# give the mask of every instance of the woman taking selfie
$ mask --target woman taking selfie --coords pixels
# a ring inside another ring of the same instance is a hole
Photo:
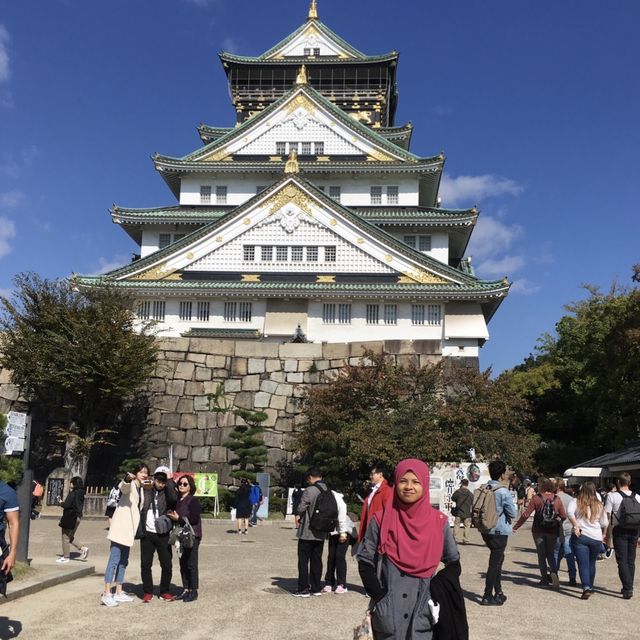
[[[130,471],[119,485],[121,496],[112,518],[107,537],[111,542],[109,558],[105,572],[105,582],[101,602],[108,607],[118,606],[121,602],[130,602],[134,599],[122,591],[122,586],[129,556],[130,549],[133,545],[140,521],[140,510],[143,503],[142,493],[144,484],[151,484],[148,480],[149,469],[146,464],[140,463]],[[112,589],[115,585],[115,594],[112,594]]]
[[[371,598],[370,610],[373,633],[376,640],[428,640],[432,638],[434,620],[429,607],[431,580],[441,560],[445,565],[459,561],[459,554],[446,516],[429,505],[429,466],[418,459],[406,459],[396,466],[393,493],[387,501],[383,510],[376,513],[370,522],[357,555],[360,574],[367,593]],[[377,570],[381,558],[381,572]]]
[[[201,506],[199,500],[195,497],[196,487],[193,477],[184,475],[179,478],[177,485],[179,499],[174,511],[169,511],[167,515],[175,522],[181,525],[185,525],[187,518],[194,531],[195,537],[193,548],[181,548],[180,563],[180,568],[183,587],[183,592],[175,598],[184,602],[191,602],[196,600],[198,596],[198,553],[202,536],[201,515]]]

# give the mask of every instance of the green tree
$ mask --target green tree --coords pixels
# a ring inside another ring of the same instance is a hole
[[[230,412],[242,421],[235,427],[223,445],[235,455],[228,463],[236,468],[230,474],[233,478],[255,480],[255,473],[262,471],[267,460],[267,450],[261,437],[264,430],[262,424],[269,416],[264,412],[229,406],[224,393],[223,385],[219,384],[214,393],[208,395],[211,410],[222,414]]]
[[[11,371],[12,380],[29,400],[38,402],[49,410],[51,414],[65,416],[55,433],[66,440],[66,463],[74,473],[85,477],[89,457],[94,446],[108,440],[109,431],[117,427],[117,418],[127,400],[142,390],[155,365],[157,352],[150,325],[136,327],[129,300],[119,292],[105,287],[77,290],[70,280],[52,281],[30,273],[16,276],[14,299],[0,298],[3,313],[0,319],[0,364]]]

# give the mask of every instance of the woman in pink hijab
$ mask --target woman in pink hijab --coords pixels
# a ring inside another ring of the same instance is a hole
[[[429,466],[418,459],[405,459],[396,466],[393,492],[381,512],[377,512],[369,524],[363,541],[357,554],[360,574],[365,588],[371,599],[372,626],[376,640],[431,640],[434,623],[429,604],[431,579],[441,562],[448,564],[459,561],[459,554],[446,516],[431,506],[429,499]]]

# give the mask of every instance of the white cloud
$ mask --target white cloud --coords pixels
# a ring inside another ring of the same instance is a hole
[[[468,253],[476,258],[481,260],[496,256],[510,248],[516,238],[520,237],[523,233],[522,227],[518,225],[509,225],[490,216],[484,216],[480,215],[478,222],[471,238]]]
[[[14,190],[8,192],[0,193],[0,210],[12,209],[19,205],[20,202],[24,200],[25,196],[21,191]]]
[[[443,175],[439,193],[442,199],[442,206],[451,208],[461,204],[467,206],[475,204],[485,198],[505,195],[518,196],[524,189],[514,181],[504,177],[488,174],[476,176],[459,176],[451,179],[447,175]]]
[[[215,4],[219,1],[217,0],[184,0],[182,1],[196,6],[203,7],[204,7]]]
[[[512,293],[519,293],[525,295],[531,295],[537,293],[542,288],[538,285],[534,285],[529,282],[526,278],[521,278],[513,281],[510,291]]]
[[[0,217],[0,259],[10,253],[12,249],[10,241],[16,236],[15,223],[7,217]]]
[[[94,270],[99,274],[103,274],[111,271],[115,269],[123,266],[130,261],[130,257],[123,255],[117,255],[110,259],[102,257],[98,257],[98,267]]]
[[[4,25],[0,24],[0,82],[5,82],[9,80],[11,74],[10,71],[9,55],[8,46],[10,39],[9,33]]]
[[[519,270],[525,266],[525,259],[521,256],[508,256],[510,255],[495,259],[487,259],[481,262],[476,268],[476,272],[480,277],[489,278],[499,278]]]
[[[0,289],[0,297],[11,299],[12,295],[13,295],[14,291],[13,289],[1,288]]]
[[[222,40],[221,46],[222,50],[229,53],[239,53],[239,46],[237,42],[233,37],[227,37]]]
[[[11,178],[17,178],[21,176],[24,171],[33,165],[34,161],[40,154],[40,150],[35,144],[20,150],[17,154],[12,152],[4,152],[0,161],[0,173]]]

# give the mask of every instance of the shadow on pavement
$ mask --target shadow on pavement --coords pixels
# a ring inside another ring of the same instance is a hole
[[[0,616],[0,637],[4,640],[9,640],[18,637],[22,630],[22,623],[16,620],[12,620],[7,617]]]

